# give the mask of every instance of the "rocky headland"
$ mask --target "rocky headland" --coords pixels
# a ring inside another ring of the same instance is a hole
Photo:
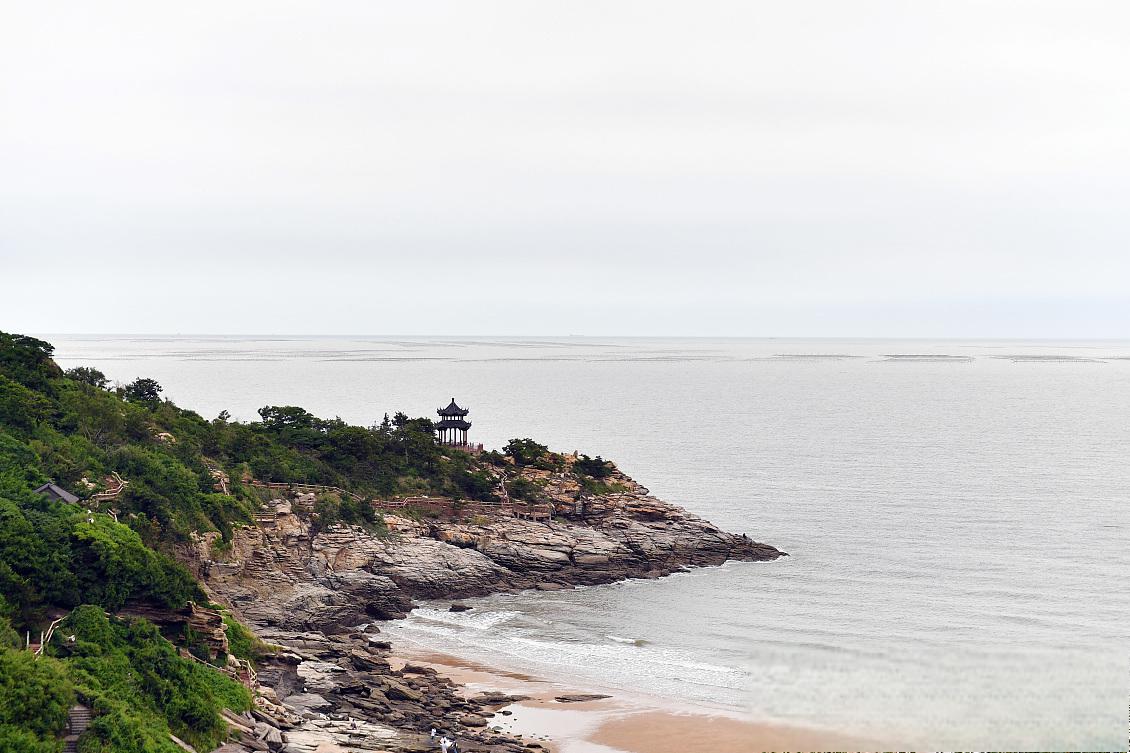
[[[684,568],[781,556],[777,549],[721,530],[682,509],[663,503],[599,456],[557,454],[530,438],[514,438],[497,451],[466,444],[467,410],[452,402],[433,419],[397,413],[367,427],[318,417],[297,406],[265,405],[254,423],[235,420],[224,410],[211,421],[166,399],[152,377],[115,385],[96,367],[59,368],[50,342],[0,331],[0,661],[16,682],[0,683],[0,736],[21,750],[208,751],[216,749],[331,753],[354,750],[416,751],[437,749],[428,734],[434,725],[457,735],[464,751],[517,751],[533,746],[501,733],[510,696],[475,695],[425,665],[393,661],[380,622],[404,616],[417,600],[602,583],[633,577],[657,578]],[[585,697],[571,692],[527,703],[555,703]]]
[[[423,751],[437,748],[426,734],[437,725],[457,735],[465,751],[520,751],[540,747],[491,730],[490,715],[515,699],[501,695],[472,697],[431,669],[410,665],[394,672],[389,663],[390,644],[380,638],[379,621],[403,617],[418,599],[460,598],[527,589],[549,590],[635,578],[656,578],[689,568],[722,564],[728,560],[771,560],[784,554],[773,547],[724,531],[685,510],[662,501],[617,470],[597,494],[588,494],[565,475],[514,470],[538,480],[549,515],[511,506],[451,505],[385,509],[382,529],[319,523],[316,493],[277,495],[263,504],[257,525],[237,528],[228,547],[218,548],[215,533],[200,536],[184,556],[216,600],[226,604],[278,650],[261,662],[257,678],[262,698],[255,717],[243,721],[251,732],[242,736],[243,744],[306,753],[330,742],[340,750]]]

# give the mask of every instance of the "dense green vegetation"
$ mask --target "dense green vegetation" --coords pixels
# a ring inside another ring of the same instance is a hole
[[[545,470],[553,470],[561,466],[557,456],[549,452],[548,447],[528,438],[522,439],[512,439],[504,446],[502,451],[505,456],[509,457],[516,466],[537,468]]]
[[[51,344],[31,337],[0,333],[0,752],[55,750],[67,707],[74,697],[93,706],[98,716],[79,745],[82,751],[173,751],[169,732],[205,749],[215,746],[225,734],[218,709],[247,707],[247,691],[206,665],[186,660],[145,621],[124,622],[106,616],[132,603],[173,609],[203,597],[199,584],[169,553],[196,533],[217,532],[219,549],[231,541],[234,526],[251,523],[265,493],[250,480],[330,485],[363,496],[424,494],[485,501],[496,499],[498,469],[521,468],[558,472],[570,469],[591,494],[607,490],[611,464],[583,456],[572,464],[531,439],[514,439],[502,450],[477,457],[438,446],[432,421],[397,413],[369,427],[352,426],[339,419],[321,419],[296,406],[265,406],[257,423],[234,422],[225,411],[210,421],[163,398],[161,384],[145,377],[116,387],[95,367],[75,367],[64,372],[53,362]],[[348,494],[321,494],[314,508],[318,528],[349,522],[383,532],[384,521],[371,505]],[[114,473],[129,483],[112,502],[68,504],[33,491],[50,480],[84,500],[117,484]],[[229,615],[224,619],[231,650],[235,656],[255,660],[269,649]],[[36,636],[52,617],[72,611],[38,661],[20,649],[19,635],[29,631]],[[508,485],[512,497],[534,501],[543,493],[543,483],[517,478]]]
[[[250,521],[260,501],[244,480],[311,483],[338,486],[363,495],[424,494],[487,501],[496,500],[497,481],[487,466],[505,464],[551,471],[563,470],[563,459],[532,439],[512,439],[500,453],[486,453],[480,460],[465,453],[447,452],[435,442],[433,421],[397,413],[370,427],[352,426],[338,418],[322,419],[297,406],[266,406],[259,411],[261,422],[233,422],[225,412],[210,421],[161,398],[161,386],[147,377],[109,390],[107,378],[96,369],[78,366],[63,374],[51,360],[52,345],[19,335],[0,335],[0,473],[14,473],[30,485],[50,479],[81,495],[86,482],[102,488],[109,473],[116,472],[130,481],[128,489],[115,504],[123,519],[149,547],[184,540],[194,531],[219,531],[223,542],[230,540],[232,525]],[[326,525],[337,521],[381,526],[369,507],[343,499],[326,509]],[[572,467],[575,474],[600,480],[612,472],[610,463],[582,455]],[[231,479],[227,494],[217,493],[214,474],[224,473]]]
[[[54,753],[60,749],[57,737],[64,729],[67,718],[67,711],[75,696],[72,686],[65,673],[62,663],[46,657],[36,660],[31,653],[13,649],[10,642],[17,638],[6,626],[0,625],[0,639],[4,644],[0,649],[0,753]]]
[[[169,607],[183,606],[187,599],[200,597],[199,587],[185,569],[171,558],[146,546],[138,532],[101,514],[88,514],[83,508],[50,499],[31,490],[43,476],[34,451],[17,444],[9,434],[0,436],[0,474],[0,616],[11,618],[17,627],[33,627],[43,621],[47,608],[71,608],[82,603],[94,603],[113,611],[129,601],[144,601]]]
[[[168,737],[169,731],[201,750],[209,750],[220,744],[226,736],[226,726],[218,710],[225,707],[240,712],[249,708],[252,699],[246,688],[209,667],[179,656],[172,644],[162,638],[155,627],[144,620],[124,621],[109,618],[98,607],[84,606],[73,611],[56,634],[74,636],[74,640],[55,639],[49,650],[64,658],[63,665],[77,692],[97,713],[79,748],[84,753],[107,751],[122,753],[161,751],[176,753],[180,750]]]
[[[594,458],[585,455],[581,455],[573,462],[573,470],[575,474],[591,477],[595,479],[602,479],[612,475],[613,471],[612,464],[602,459],[599,455]]]
[[[542,493],[543,485],[537,483],[522,477],[519,477],[507,482],[507,490],[509,495],[513,500],[524,501],[536,501]]]
[[[59,751],[68,708],[76,699],[92,707],[97,716],[79,744],[83,752],[180,751],[169,739],[170,731],[209,750],[227,735],[220,708],[247,709],[249,692],[211,667],[178,657],[175,648],[146,621],[111,621],[105,614],[133,602],[174,609],[204,595],[191,575],[167,554],[149,545],[172,540],[188,530],[222,530],[234,520],[246,520],[250,507],[245,501],[211,492],[209,469],[159,438],[162,412],[177,417],[177,408],[153,402],[160,386],[141,380],[120,391],[106,391],[107,379],[95,369],[81,368],[63,374],[51,359],[51,345],[32,338],[0,333],[0,753]],[[35,493],[33,489],[50,478],[82,495],[98,490],[111,470],[130,478],[129,492],[118,502],[131,525],[118,524],[111,516]],[[20,632],[37,635],[53,615],[73,609],[39,658],[23,648]]]
[[[223,620],[230,653],[235,657],[249,661],[256,662],[270,653],[272,647],[257,637],[246,627],[225,611],[223,615]]]

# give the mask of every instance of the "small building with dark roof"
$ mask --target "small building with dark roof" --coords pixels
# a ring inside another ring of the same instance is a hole
[[[49,482],[38,487],[35,492],[51,498],[74,504],[79,502],[80,498],[53,483]]]
[[[437,410],[437,414],[442,418],[436,425],[438,439],[441,445],[463,447],[467,446],[467,433],[472,424],[464,418],[468,415],[469,410],[458,406],[453,397],[448,406]]]

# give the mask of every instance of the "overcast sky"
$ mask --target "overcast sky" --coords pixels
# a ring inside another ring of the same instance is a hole
[[[691,2],[540,1],[488,2],[23,2],[0,0],[0,330],[32,332],[419,334],[618,334],[1130,337],[1130,3],[1026,0]]]

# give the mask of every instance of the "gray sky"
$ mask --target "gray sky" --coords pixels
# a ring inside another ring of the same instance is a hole
[[[792,0],[788,2],[371,2],[0,2],[0,330],[36,332],[337,333],[346,334],[621,334],[1130,337],[1130,2]]]

